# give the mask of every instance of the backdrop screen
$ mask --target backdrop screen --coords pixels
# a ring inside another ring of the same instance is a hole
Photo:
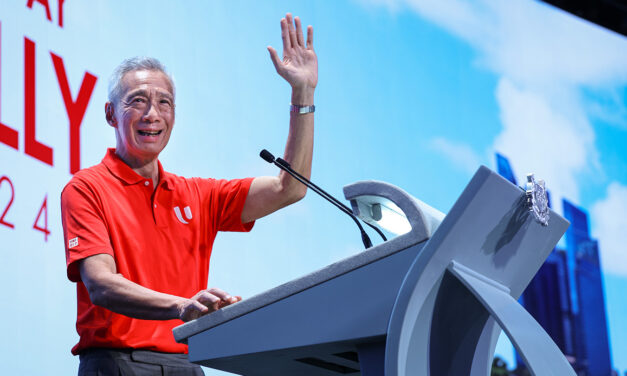
[[[59,199],[62,188],[77,170],[99,163],[108,147],[115,147],[114,129],[106,123],[104,113],[109,75],[124,58],[150,55],[161,60],[173,74],[177,89],[176,123],[170,142],[160,158],[166,170],[179,175],[222,178],[274,175],[279,172],[257,156],[263,147],[280,156],[287,136],[291,88],[276,73],[265,48],[269,45],[281,50],[279,20],[289,11],[314,27],[314,45],[319,59],[313,180],[339,198],[344,185],[371,178],[395,184],[439,210],[447,212],[481,163],[495,170],[495,151],[508,157],[520,182],[529,171],[546,180],[555,204],[566,198],[588,211],[592,235],[600,241],[613,364],[620,371],[627,370],[627,305],[621,292],[627,285],[627,255],[624,251],[627,202],[627,39],[537,1],[386,0],[225,2],[27,0],[0,2],[0,291],[3,303],[0,313],[2,366],[6,374],[71,374],[77,371],[78,361],[69,351],[77,341],[75,285],[67,279]],[[208,283],[246,298],[362,250],[361,239],[351,220],[310,192],[303,201],[259,221],[250,234],[220,234],[215,243]],[[512,347],[504,340],[497,350],[512,365]]]

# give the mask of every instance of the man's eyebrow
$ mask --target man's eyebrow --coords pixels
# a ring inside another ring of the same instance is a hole
[[[162,97],[164,97],[168,99],[173,101],[174,98],[173,95],[168,92],[158,92],[158,95]]]
[[[135,89],[137,90],[133,90],[127,93],[124,98],[127,99],[131,97],[139,95],[147,97],[149,96],[147,91],[144,89]]]
[[[147,97],[150,97],[149,93],[147,90],[143,89],[135,89],[137,90],[133,90],[126,94],[125,99],[126,99],[139,95]],[[164,97],[170,100],[173,100],[173,95],[166,91],[157,91],[157,96],[160,97]]]

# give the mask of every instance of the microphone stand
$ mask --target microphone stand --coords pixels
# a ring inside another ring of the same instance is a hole
[[[337,205],[335,206],[340,206],[343,211],[349,213],[350,215],[354,215],[351,209],[340,201],[309,180],[308,180],[293,169],[292,169],[290,164],[286,161],[279,157],[276,160],[277,163],[284,165],[292,174],[292,176],[296,175],[301,179],[306,180],[310,184],[310,188],[314,189],[315,188],[320,195],[325,194],[326,198],[331,200]],[[364,223],[373,229],[381,236],[384,241],[387,241],[387,239],[381,230],[375,226],[369,223],[364,221]]]
[[[352,212],[352,210],[319,187],[292,169],[289,163],[281,158],[276,158],[264,148],[260,153],[260,157],[269,163],[275,164],[276,166],[289,174],[297,180],[330,202],[339,209],[351,217],[358,227],[360,231],[363,243],[366,249],[372,247],[372,243],[368,235]],[[384,241],[387,240],[384,234],[376,227],[366,222],[365,223],[372,228],[382,237]]]

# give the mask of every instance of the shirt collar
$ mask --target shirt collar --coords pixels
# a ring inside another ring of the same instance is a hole
[[[160,179],[160,184],[166,189],[171,191],[174,190],[175,180],[173,175],[169,173],[164,170],[160,161],[158,161],[158,167]]]
[[[105,156],[102,161],[112,174],[127,184],[132,185],[145,181],[145,178],[138,174],[119,157],[116,153],[116,148],[108,148]],[[174,189],[174,180],[172,174],[165,172],[160,161],[158,161],[158,166],[160,181],[165,189],[172,190]]]

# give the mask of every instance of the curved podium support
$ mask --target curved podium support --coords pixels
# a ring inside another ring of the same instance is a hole
[[[534,375],[571,375],[575,376],[575,372],[557,346],[532,316],[509,294],[509,290],[488,280],[459,264],[453,262],[448,268],[480,302],[506,333],[519,353],[523,358],[529,369]]]
[[[548,227],[535,222],[524,204],[524,192],[485,167],[481,166],[446,216],[390,184],[370,181],[345,186],[345,195],[351,202],[355,214],[376,225],[381,218],[381,205],[408,221],[407,232],[334,264],[173,329],[175,340],[189,344],[189,361],[241,375],[332,375],[397,376],[488,375],[498,336],[502,328],[507,333],[534,375],[574,375],[572,368],[545,332],[516,301],[567,228],[568,222],[552,211]]]

